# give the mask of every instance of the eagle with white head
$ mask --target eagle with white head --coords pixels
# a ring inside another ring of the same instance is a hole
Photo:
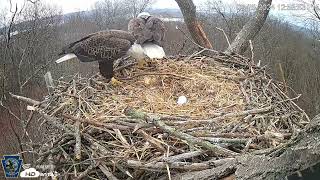
[[[64,47],[59,55],[65,55],[56,61],[56,63],[62,63],[62,62],[77,58],[82,62],[89,62],[98,61],[99,65],[99,69],[102,76],[108,80],[112,79],[113,75],[113,62],[118,59],[126,55],[129,55],[138,60],[143,60],[145,57],[144,51],[140,44],[135,43],[136,39],[131,33],[125,31],[117,30],[109,30],[105,31],[102,31],[91,34],[83,38]]]
[[[152,16],[147,12],[143,12],[139,14],[137,18],[134,18],[129,21],[128,27],[128,31],[132,33],[136,39],[136,43],[141,45],[143,47],[144,51],[145,54],[152,59],[155,58],[160,58],[158,59],[165,57],[165,53],[162,47],[165,35],[165,33],[166,29],[163,21],[156,17]]]

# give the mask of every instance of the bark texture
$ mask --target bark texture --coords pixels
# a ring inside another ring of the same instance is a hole
[[[180,8],[184,18],[184,20],[191,35],[193,39],[198,44],[203,47],[212,49],[212,45],[208,39],[200,23],[197,19],[196,14],[196,7],[193,2],[192,0],[176,0],[177,3]]]
[[[277,179],[282,179],[298,170],[302,170],[320,162],[320,140],[319,142],[320,134],[320,115],[313,119],[311,123],[306,127],[304,131],[300,133],[290,146],[283,149],[283,153],[276,157],[254,156],[250,155],[241,157],[238,160],[239,164],[237,167],[236,175],[238,179],[262,179],[266,180]]]
[[[288,176],[312,166],[320,162],[320,114],[311,121],[311,122],[304,130],[298,134],[296,138],[291,141],[291,143],[281,149],[278,149],[273,155],[275,156],[256,155],[250,154],[238,156],[235,160],[231,160],[221,166],[208,170],[179,174],[171,178],[176,180],[183,179],[191,179],[195,180],[210,179],[222,179],[220,178],[243,180],[265,180],[284,179]]]
[[[272,2],[272,0],[259,0],[258,6],[254,17],[251,18],[244,26],[233,41],[230,46],[226,51],[228,53],[234,53],[243,54],[247,49],[249,45],[249,40],[253,40],[263,26],[266,20],[270,10]]]

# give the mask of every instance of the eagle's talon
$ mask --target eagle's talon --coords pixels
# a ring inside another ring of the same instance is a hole
[[[147,63],[146,59],[141,59],[139,60],[138,61],[138,68],[141,69],[142,69],[148,66],[148,61]]]
[[[111,85],[114,86],[119,86],[123,84],[124,83],[120,81],[113,77],[112,77],[110,81]]]

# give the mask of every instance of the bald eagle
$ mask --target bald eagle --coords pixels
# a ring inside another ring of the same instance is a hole
[[[135,37],[130,33],[125,31],[117,30],[109,30],[105,31],[101,31],[96,33],[90,34],[83,38],[64,47],[59,55],[65,55],[56,61],[56,63],[60,63],[66,61],[77,58],[82,62],[89,62],[98,61],[99,65],[99,69],[102,76],[109,80],[113,77],[113,62],[117,59],[122,57],[126,55],[129,55],[138,60],[143,60],[145,57],[144,51],[141,45],[135,43]]]
[[[130,32],[134,35],[137,40],[136,42],[142,46],[146,55],[152,59],[153,58],[163,58],[165,55],[163,48],[162,49],[165,33],[165,26],[163,22],[163,21],[156,17],[152,16],[148,13],[147,12],[143,12],[139,14],[137,18],[134,18],[129,21],[128,26],[128,31]]]

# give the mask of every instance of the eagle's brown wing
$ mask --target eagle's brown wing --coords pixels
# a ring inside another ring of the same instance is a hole
[[[132,33],[133,34],[135,38],[137,43],[139,44],[143,44],[144,42],[149,41],[152,39],[152,35],[151,31],[147,28],[146,29],[145,23],[146,23],[144,19],[140,18],[134,18],[130,20],[128,24],[128,31]]]
[[[146,28],[150,30],[152,34],[152,41],[157,44],[161,46],[162,46],[165,37],[165,33],[166,29],[163,21],[156,17],[150,16],[152,17],[149,17],[146,23]]]
[[[89,35],[67,46],[62,50],[64,50],[63,54],[69,53],[73,53],[77,56],[79,60],[83,62],[102,61],[110,61],[112,62],[117,59],[125,55],[130,48],[133,43],[134,43],[135,39],[129,32],[117,30],[111,30],[107,31],[102,31],[95,33]]]

